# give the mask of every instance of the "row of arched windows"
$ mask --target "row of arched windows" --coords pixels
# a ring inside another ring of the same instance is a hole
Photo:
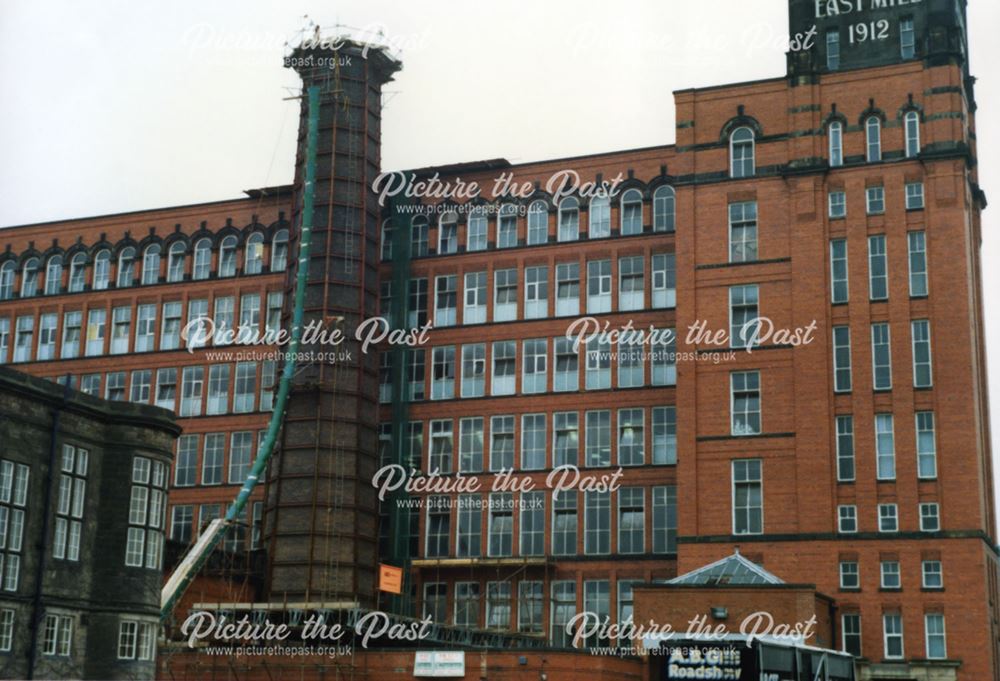
[[[120,249],[114,258],[110,247],[99,248],[91,258],[85,250],[68,256],[58,252],[46,258],[35,256],[22,257],[20,267],[13,257],[0,264],[0,300],[12,299],[16,290],[21,298],[85,291],[88,283],[92,290],[109,289],[113,280],[116,288],[156,284],[162,282],[182,282],[188,274],[190,280],[208,280],[214,275],[219,278],[237,276],[239,238],[231,234],[222,238],[216,249],[210,236],[198,239],[192,247],[179,239],[167,247],[153,243],[140,250],[138,246],[128,245]],[[257,231],[250,234],[243,245],[242,275],[263,274],[265,265],[265,235]],[[270,272],[285,271],[288,257],[288,229],[278,229],[270,242]],[[20,282],[15,281],[19,271]]]

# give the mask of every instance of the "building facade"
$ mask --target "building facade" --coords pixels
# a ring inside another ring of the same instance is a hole
[[[397,328],[431,326],[418,346],[383,343],[368,358],[300,381],[293,442],[297,464],[279,451],[244,532],[232,531],[229,550],[254,548],[264,516],[271,581],[257,597],[277,603],[306,578],[305,599],[340,597],[351,584],[366,586],[378,560],[408,568],[400,609],[455,626],[537,637],[556,649],[571,644],[563,625],[584,610],[622,622],[632,613],[634,585],[662,582],[731,554],[734,549],[791,583],[812,585],[834,599],[831,645],[860,657],[867,678],[1000,678],[1000,606],[980,280],[980,212],[987,202],[977,180],[973,79],[969,76],[964,1],[789,3],[792,45],[785,77],[676,92],[675,144],[516,165],[502,159],[407,171],[409,182],[477,183],[488,191],[475,200],[384,201],[375,235],[370,167],[378,168],[377,85],[362,87],[363,116],[321,113],[319,154],[328,201],[320,259],[311,266],[312,315],[344,315],[351,329],[376,311]],[[176,331],[200,316],[271,327],[287,316],[291,282],[284,261],[297,249],[296,221],[304,188],[300,166],[294,187],[252,192],[243,200],[7,229],[0,261],[0,359],[45,377],[76,376],[82,389],[174,406],[182,426],[171,498],[171,537],[184,543],[233,496],[267,418],[275,365],[237,357],[219,336],[188,352]],[[372,460],[454,483],[431,491],[387,492],[379,507],[364,472]],[[301,68],[305,86],[325,81],[329,103],[369,72],[344,70],[341,82]],[[585,318],[610,331],[631,327],[645,335],[599,336],[575,346],[566,331],[593,330]],[[348,456],[349,472],[336,476],[322,466]],[[357,550],[370,539],[378,511],[378,552]],[[365,171],[341,170],[351,154],[363,155]],[[374,57],[378,85],[395,69]],[[358,406],[380,400],[377,424]],[[554,495],[551,484],[576,476],[572,489]],[[499,177],[519,191],[491,194]],[[350,398],[334,417],[334,395]],[[339,553],[340,541],[356,542],[354,552]]]
[[[115,405],[0,366],[0,552],[3,578],[0,590],[0,673],[6,678],[71,678],[152,679],[155,671],[168,481],[178,429],[170,412],[143,405]]]

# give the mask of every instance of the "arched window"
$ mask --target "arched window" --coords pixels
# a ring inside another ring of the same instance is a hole
[[[450,211],[443,214],[439,220],[438,243],[438,254],[452,254],[457,252],[458,242],[458,215],[454,212]]]
[[[382,223],[381,234],[381,260],[392,260],[392,219],[387,219]]]
[[[919,114],[915,111],[910,111],[904,116],[905,132],[906,158],[911,158],[916,157],[920,152],[920,131]]]
[[[881,122],[878,116],[873,115],[868,118],[866,122],[866,130],[867,152],[866,157],[868,162],[880,162],[882,157],[881,146]]]
[[[732,132],[730,139],[731,178],[737,178],[753,177],[755,171],[755,143],[753,131],[747,127],[741,127]]]
[[[197,241],[194,248],[194,258],[192,272],[192,279],[197,280],[209,279],[211,269],[212,249],[211,240],[206,237]]]
[[[595,197],[590,201],[589,212],[589,231],[588,236],[590,239],[601,238],[610,236],[610,199],[605,195]]]
[[[39,262],[38,258],[32,257],[27,260],[22,267],[21,290],[21,298],[37,295],[38,275]]]
[[[130,246],[123,249],[119,255],[117,275],[117,288],[131,287],[134,283],[135,247]]]
[[[183,280],[185,265],[184,263],[186,247],[184,243],[180,241],[176,241],[170,247],[168,253],[168,261],[167,282],[179,282]]]
[[[546,202],[539,200],[534,202],[529,206],[527,224],[527,245],[543,244],[548,241],[548,211]]]
[[[264,238],[262,233],[258,232],[253,232],[247,240],[245,246],[245,255],[244,274],[260,274],[263,270]]]
[[[94,256],[93,280],[92,285],[94,290],[102,290],[107,289],[110,279],[110,267],[111,253],[108,249],[103,249]]]
[[[842,123],[838,121],[830,122],[828,127],[829,149],[829,166],[836,167],[843,165],[843,130]]]
[[[287,229],[280,229],[275,234],[272,241],[271,252],[271,272],[278,272],[285,271],[287,267],[288,255],[288,241],[289,237]]]
[[[141,278],[142,284],[147,285],[158,283],[160,272],[160,257],[161,249],[159,244],[152,244],[146,248],[143,257]]]
[[[497,222],[497,248],[508,248],[517,246],[517,208],[512,204],[503,204],[499,210]]]
[[[559,205],[558,218],[559,218],[558,235],[558,241],[563,242],[579,240],[579,203],[577,199],[573,197],[569,197],[562,200]]]
[[[62,283],[63,257],[57,254],[50,257],[46,266],[45,291],[45,295],[54,295],[59,293],[61,288]]]
[[[218,272],[218,277],[231,277],[236,275],[236,258],[237,238],[231,234],[223,239],[220,246]]]
[[[70,267],[68,287],[68,292],[78,292],[83,291],[85,283],[86,259],[86,254],[82,252],[78,252],[72,258],[70,262]]]
[[[621,235],[629,235],[640,234],[642,230],[642,194],[636,189],[630,189],[623,193],[620,203],[620,211]]]
[[[675,191],[671,186],[660,186],[654,193],[653,198],[653,225],[654,231],[661,232],[675,232]]]
[[[8,260],[0,266],[0,300],[7,300],[13,298],[14,288],[15,264],[13,260]]]

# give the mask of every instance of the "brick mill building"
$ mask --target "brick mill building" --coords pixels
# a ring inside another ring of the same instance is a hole
[[[521,164],[500,159],[407,171],[410,180],[475,183],[488,190],[475,200],[378,200],[380,88],[401,66],[385,52],[346,45],[336,69],[293,61],[305,84],[323,86],[314,245],[308,273],[306,320],[340,323],[349,332],[379,313],[399,328],[433,324],[424,344],[362,353],[351,340],[335,363],[307,363],[296,376],[280,445],[243,524],[229,529],[226,554],[262,557],[228,563],[234,593],[194,601],[354,604],[431,617],[458,630],[501,633],[557,651],[571,644],[561,625],[585,610],[622,622],[635,607],[634,586],[660,585],[735,552],[792,585],[812,585],[833,610],[826,645],[858,656],[861,678],[1000,678],[1000,611],[979,252],[985,195],[977,184],[974,79],[969,75],[964,0],[828,3],[791,0],[790,35],[813,36],[790,53],[784,77],[677,92],[674,144]],[[302,204],[306,108],[304,103],[294,185],[248,191],[243,199],[6,228],[0,251],[0,362],[109,398],[174,408],[181,426],[170,495],[170,539],[184,545],[225,508],[244,478],[268,419],[277,367],[269,346],[239,348],[220,335],[188,350],[180,330],[198,317],[259,328],[287,325]],[[483,483],[477,492],[378,497],[370,477],[386,463]],[[575,350],[565,335],[569,324],[587,315],[616,328],[675,330],[675,347],[640,347],[592,341]],[[615,491],[576,490],[553,497],[545,478],[567,463],[596,478],[622,471]],[[406,567],[404,594],[387,602],[374,588],[379,561]],[[550,180],[566,171],[612,192],[557,192]],[[498,471],[535,481],[532,491],[490,491]],[[501,197],[489,192],[501,175],[528,191]],[[740,333],[757,316],[769,319],[755,339]]]

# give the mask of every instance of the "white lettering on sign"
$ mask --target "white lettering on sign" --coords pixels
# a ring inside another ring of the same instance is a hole
[[[924,0],[815,0],[815,18],[820,19],[854,13],[859,13],[865,10],[867,5],[870,10],[889,9],[900,7],[906,7],[922,3]]]

